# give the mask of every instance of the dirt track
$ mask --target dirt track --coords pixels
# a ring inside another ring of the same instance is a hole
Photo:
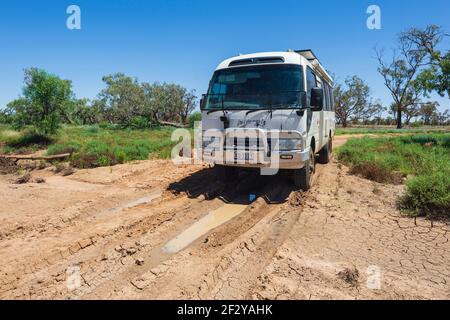
[[[290,184],[274,177],[241,176],[239,181],[228,185],[217,180],[213,170],[201,165],[174,166],[170,161],[149,160],[120,166],[79,171],[67,177],[55,174],[48,169],[33,171],[32,177],[45,177],[46,183],[13,184],[14,175],[0,175],[0,298],[33,299],[130,299],[175,299],[236,299],[240,298],[273,299],[425,299],[450,298],[450,261],[449,224],[402,217],[396,209],[396,200],[403,186],[381,185],[347,174],[347,169],[334,161],[326,166],[318,165],[314,188],[306,194],[293,191]],[[377,270],[380,276],[380,288],[367,287]],[[256,194],[256,200],[249,203],[248,194]],[[342,143],[347,138],[339,137],[335,145]],[[230,215],[235,217],[224,222]]]

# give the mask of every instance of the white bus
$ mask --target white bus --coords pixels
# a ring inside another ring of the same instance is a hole
[[[274,172],[267,169],[288,170],[296,187],[306,191],[310,188],[312,177],[315,171],[315,154],[320,163],[328,163],[332,149],[332,140],[335,133],[335,116],[332,91],[333,80],[311,50],[290,51],[284,52],[270,52],[241,55],[223,61],[216,69],[211,80],[207,94],[203,95],[201,102],[202,118],[202,150],[203,160],[218,166],[223,178],[234,179],[237,168],[260,168],[266,172]]]

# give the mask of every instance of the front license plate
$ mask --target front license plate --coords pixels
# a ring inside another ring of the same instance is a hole
[[[254,159],[254,154],[250,152],[235,152],[234,157],[235,160],[240,161],[253,161]]]

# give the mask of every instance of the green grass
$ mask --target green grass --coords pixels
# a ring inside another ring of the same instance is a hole
[[[51,138],[38,134],[30,130],[24,130],[23,132],[19,132],[14,130],[9,126],[5,125],[0,125],[0,153],[32,153],[40,149],[44,148],[53,142]]]
[[[391,126],[376,126],[374,127],[356,127],[340,128],[336,128],[336,135],[366,134],[373,134],[377,135],[390,134],[410,134],[431,133],[429,134],[436,133],[450,133],[450,127],[434,126],[425,126],[417,128],[411,128],[397,129]]]
[[[81,168],[85,168],[114,165],[120,163],[136,160],[144,160],[150,157],[161,158],[170,158],[172,149],[176,142],[171,142],[171,135],[174,129],[170,127],[163,127],[152,129],[135,130],[125,129],[101,128],[98,126],[65,126],[60,131],[53,139],[44,141],[35,135],[33,136],[25,132],[19,133],[6,126],[0,126],[0,152],[5,153],[20,153],[29,152],[34,150],[47,148],[47,154],[51,155],[63,153],[73,153],[71,160],[72,165]]]
[[[390,137],[351,139],[343,146],[337,150],[338,157],[341,161],[350,166],[350,172],[378,182],[391,183],[401,183],[408,177],[406,184],[406,194],[400,198],[400,208],[404,211],[415,216],[444,217],[450,218],[450,133],[437,133],[433,134],[425,134]]]
[[[159,158],[170,158],[171,150],[176,143],[171,141],[172,128],[165,127],[149,130],[133,130],[101,129],[96,126],[90,127],[66,127],[60,134],[57,143],[51,146],[47,152],[49,155],[64,152],[73,152],[72,160],[72,164],[77,167],[83,168],[101,166],[107,166],[134,160],[144,160],[149,158],[149,156]]]

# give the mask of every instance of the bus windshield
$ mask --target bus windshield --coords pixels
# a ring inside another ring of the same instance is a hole
[[[302,108],[302,96],[305,95],[303,84],[303,73],[300,65],[282,64],[284,65],[264,65],[240,67],[219,70],[214,73],[206,98],[204,108],[208,110],[219,109],[229,109],[244,110],[253,109]]]

